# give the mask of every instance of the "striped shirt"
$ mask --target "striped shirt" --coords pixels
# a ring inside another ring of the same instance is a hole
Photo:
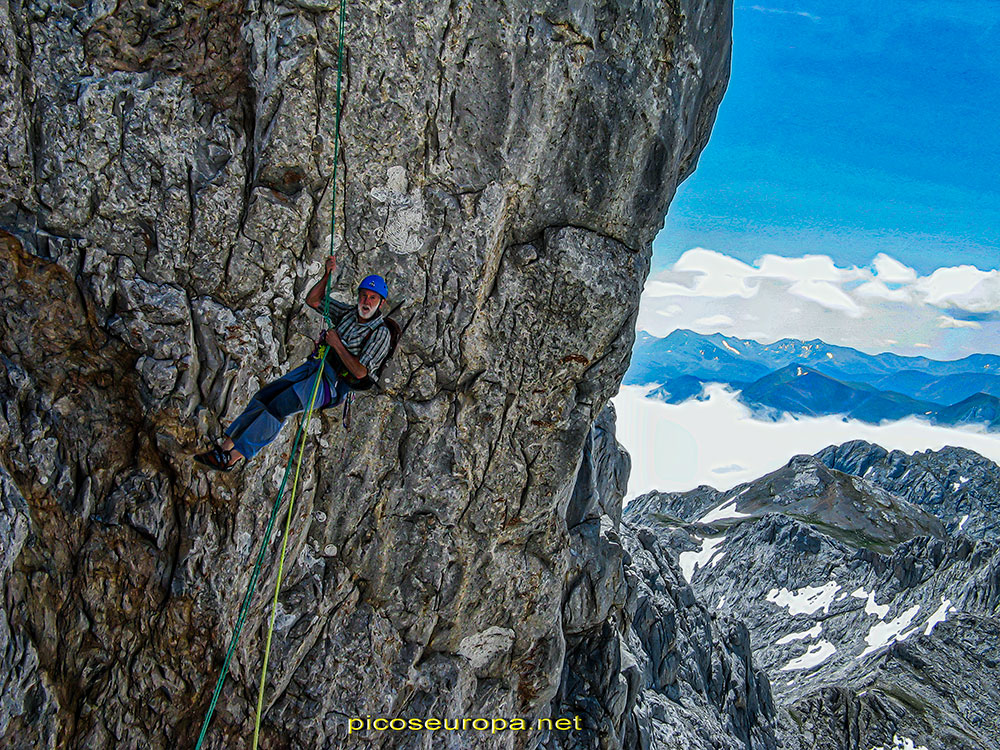
[[[357,314],[357,306],[340,302],[330,298],[330,315],[332,320],[337,321],[336,329],[347,351],[357,357],[362,365],[366,367],[372,380],[377,380],[376,372],[388,355],[391,341],[391,333],[383,318],[380,310],[374,316],[366,321],[360,320]]]

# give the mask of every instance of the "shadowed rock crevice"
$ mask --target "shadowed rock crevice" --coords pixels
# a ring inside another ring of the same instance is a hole
[[[742,622],[713,615],[695,596],[665,547],[650,530],[621,522],[622,506],[629,470],[629,457],[615,440],[614,411],[609,405],[594,424],[585,446],[567,519],[576,521],[571,527],[570,561],[563,601],[563,624],[567,647],[560,687],[551,706],[552,716],[581,717],[583,731],[547,734],[541,744],[548,748],[642,748],[675,746],[770,750],[776,747],[776,714],[767,677],[753,662],[749,633]]]
[[[83,39],[84,51],[88,59],[108,71],[155,71],[170,75],[179,75],[189,81],[196,96],[222,109],[232,106],[248,91],[247,70],[247,48],[241,32],[242,18],[246,9],[246,0],[212,0],[202,3],[191,3],[174,0],[151,2],[144,0],[122,0],[99,11],[97,5],[84,11],[78,25],[85,29]]]

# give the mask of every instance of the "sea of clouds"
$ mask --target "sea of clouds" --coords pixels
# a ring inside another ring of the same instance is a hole
[[[949,445],[967,447],[1000,464],[1000,435],[971,427],[953,428],[937,426],[913,417],[879,426],[833,416],[815,418],[787,416],[776,423],[754,418],[749,408],[740,403],[735,392],[721,385],[708,384],[705,391],[706,401],[692,400],[675,406],[645,397],[651,386],[623,386],[613,400],[617,415],[617,438],[631,455],[632,465],[626,500],[651,490],[682,491],[704,484],[722,491],[780,468],[795,454],[813,454],[830,445],[858,439],[910,453]]]

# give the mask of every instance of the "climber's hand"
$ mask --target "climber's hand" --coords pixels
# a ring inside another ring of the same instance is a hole
[[[331,274],[335,271],[336,267],[336,256],[332,254],[327,257],[325,266],[326,272]]]

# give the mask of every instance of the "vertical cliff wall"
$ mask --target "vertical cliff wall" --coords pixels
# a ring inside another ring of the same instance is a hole
[[[596,420],[585,442],[580,469],[566,517],[571,539],[562,621],[567,646],[561,681],[551,707],[552,715],[582,717],[580,731],[545,733],[540,747],[550,750],[684,748],[694,750],[775,750],[777,718],[767,675],[753,663],[748,629],[743,622],[713,611],[699,601],[677,565],[675,553],[644,525],[622,522],[622,507],[631,459],[615,439],[615,414],[610,403]]]
[[[561,605],[570,556],[566,515],[586,434],[624,372],[651,244],[678,181],[694,169],[728,76],[731,5],[727,0],[640,0],[636,2],[513,2],[487,6],[455,1],[350,4],[338,192],[336,295],[348,300],[363,274],[381,272],[409,327],[381,391],[359,398],[349,433],[328,413],[311,430],[266,699],[264,747],[533,746],[535,732],[440,737],[417,733],[343,734],[350,716],[537,716],[550,710],[566,655]],[[258,385],[299,363],[321,322],[300,300],[320,270],[329,236],[336,59],[336,8],[331,1],[0,0],[0,226],[0,396],[0,582],[3,586],[0,744],[9,747],[179,747],[194,742],[289,447],[291,429],[235,476],[209,475],[194,469],[189,456],[238,413]],[[208,743],[214,748],[247,746],[264,610],[260,596],[248,622]],[[268,590],[276,572],[270,562],[260,583]]]

